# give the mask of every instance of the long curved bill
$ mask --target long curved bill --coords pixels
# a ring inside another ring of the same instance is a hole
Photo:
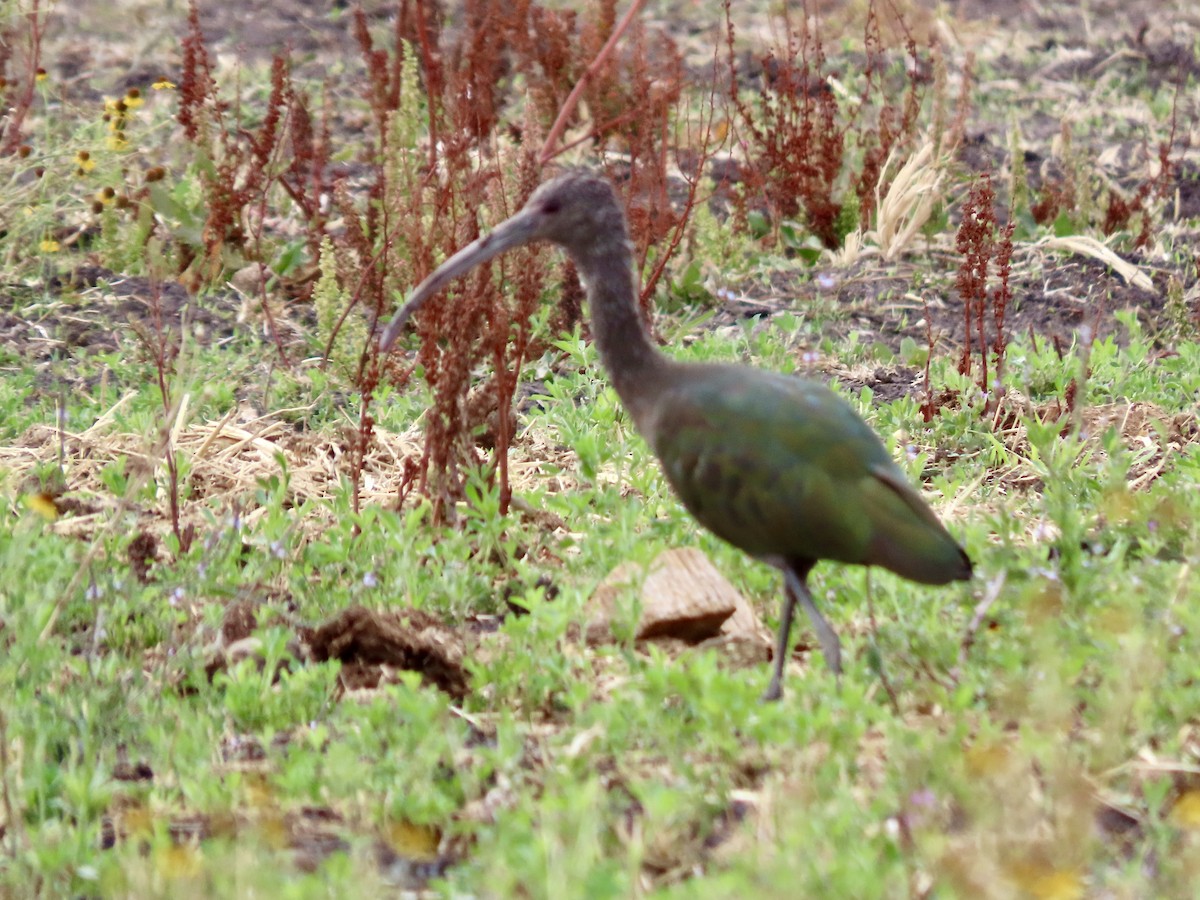
[[[449,283],[475,267],[492,259],[507,250],[530,241],[533,237],[538,224],[537,213],[525,208],[500,224],[490,232],[460,250],[445,261],[413,290],[402,308],[397,311],[380,338],[379,349],[381,355],[386,355],[403,330],[410,317],[431,297],[435,295]]]

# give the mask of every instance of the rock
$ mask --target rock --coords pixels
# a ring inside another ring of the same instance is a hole
[[[637,640],[672,638],[694,644],[722,634],[758,633],[762,628],[750,604],[720,573],[702,552],[693,548],[677,548],[663,552],[646,567],[631,563],[622,563],[602,581],[592,595],[586,639],[592,644],[612,640],[612,624],[618,603],[640,587],[641,610],[636,632]]]

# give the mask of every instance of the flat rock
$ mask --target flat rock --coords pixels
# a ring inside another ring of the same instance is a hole
[[[592,595],[586,639],[593,644],[612,640],[612,623],[620,605],[639,591],[641,608],[636,630],[636,640],[672,638],[695,644],[724,634],[759,634],[763,629],[749,603],[719,572],[705,554],[694,548],[678,548],[664,551],[647,566],[627,562],[618,566],[601,582]]]

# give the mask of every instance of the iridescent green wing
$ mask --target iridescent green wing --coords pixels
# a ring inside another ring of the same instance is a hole
[[[748,369],[716,366],[702,368],[693,379],[681,380],[661,402],[652,443],[668,477],[689,510],[711,531],[756,555],[866,562],[873,529],[870,510],[861,495],[863,480],[875,480],[872,469],[902,477],[876,435],[845,402],[819,383]]]

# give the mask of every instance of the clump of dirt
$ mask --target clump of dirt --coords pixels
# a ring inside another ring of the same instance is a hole
[[[297,627],[290,614],[291,596],[285,592],[278,591],[261,584],[251,584],[240,590],[238,598],[226,608],[218,634],[208,651],[205,673],[210,682],[219,673],[227,670],[247,658],[254,660],[260,671],[266,664],[262,641],[253,634],[263,623],[263,613],[270,618],[267,624],[279,625],[291,631],[296,631]],[[277,662],[273,677],[278,678],[281,673],[291,669],[294,662],[302,662],[312,658],[300,637],[292,637],[287,647],[290,658],[284,658]]]
[[[420,672],[424,680],[459,701],[469,693],[468,679],[462,664],[464,648],[461,636],[435,616],[420,610],[411,609],[377,612],[354,605],[302,636],[315,661],[338,659],[343,663],[342,682],[350,690],[375,688],[387,680],[389,668]]]
[[[126,549],[126,554],[133,572],[139,583],[146,584],[151,581],[150,571],[157,559],[159,546],[159,541],[156,535],[148,531],[142,530],[137,533]]]
[[[260,667],[264,664],[261,641],[254,635],[265,612],[295,634],[287,646],[292,660],[281,661],[275,676],[295,664],[336,660],[342,663],[340,682],[344,691],[371,690],[393,682],[397,671],[413,671],[421,673],[423,684],[432,685],[459,701],[469,693],[469,680],[463,665],[465,650],[463,631],[451,627],[432,614],[416,609],[377,611],[354,605],[313,628],[297,623],[286,613],[255,598],[243,598],[228,606],[205,671],[209,679],[246,658],[256,659]]]
[[[258,626],[257,608],[259,604],[255,600],[243,598],[235,602],[227,608],[221,626],[221,639],[226,646],[231,645],[251,637]]]

